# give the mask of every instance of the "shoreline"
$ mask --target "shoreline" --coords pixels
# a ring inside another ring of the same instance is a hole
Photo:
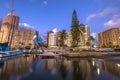
[[[62,56],[64,56],[68,58],[101,58],[114,57],[118,57],[119,56],[120,58],[120,52],[68,52],[70,53],[66,53]]]

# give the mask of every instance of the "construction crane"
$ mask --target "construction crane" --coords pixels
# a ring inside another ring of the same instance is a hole
[[[11,46],[13,35],[14,31],[14,27],[15,26],[11,25],[12,21],[12,16],[10,17],[10,21],[9,26],[10,24],[9,28],[9,32],[8,35],[9,33],[8,38],[8,45],[10,49],[11,47]],[[10,11],[10,15],[12,15],[14,10],[14,0],[12,0],[12,3]]]

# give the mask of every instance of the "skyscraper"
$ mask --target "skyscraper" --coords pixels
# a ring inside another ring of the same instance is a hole
[[[49,31],[47,34],[47,44],[49,48],[52,47],[56,47],[56,38],[57,40],[56,33],[55,35],[53,31]]]
[[[115,47],[120,46],[120,29],[118,28],[112,28],[107,30],[103,32],[100,32],[98,35],[99,48],[100,47],[113,47],[114,46]]]
[[[9,14],[4,18],[2,23],[1,30],[2,31],[4,36],[3,37],[1,41],[2,42],[7,42],[8,41],[10,46],[11,43],[13,34],[14,34],[14,31],[18,29],[19,18],[20,17],[14,14],[10,14],[12,13]]]
[[[78,20],[76,11],[74,9],[72,16],[72,24],[75,22],[79,24],[79,21]]]

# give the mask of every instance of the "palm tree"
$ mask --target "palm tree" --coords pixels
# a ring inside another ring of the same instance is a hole
[[[86,43],[86,46],[90,47],[91,45],[91,44],[88,40]]]
[[[80,26],[83,26],[83,24],[80,25],[76,22],[74,22],[71,27],[71,31],[72,39],[72,46],[74,47],[78,47],[78,44],[80,40],[80,35],[83,35],[84,31],[84,28]]]
[[[95,41],[94,37],[92,36],[91,35],[88,39],[88,41],[90,44],[90,49],[92,47],[92,43],[91,42]]]
[[[65,44],[65,40],[66,40],[68,36],[66,32],[67,31],[63,29],[60,33],[60,40],[59,41],[61,47],[62,45],[62,48]]]

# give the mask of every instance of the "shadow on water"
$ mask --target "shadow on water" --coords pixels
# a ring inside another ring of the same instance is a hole
[[[10,60],[4,62],[4,63],[0,69],[0,80],[120,80],[120,64],[116,64],[109,62],[101,60],[93,59],[69,59],[69,60],[63,57],[58,57],[54,59],[43,59],[39,56],[33,55],[29,55],[31,56],[24,57],[20,57]]]

